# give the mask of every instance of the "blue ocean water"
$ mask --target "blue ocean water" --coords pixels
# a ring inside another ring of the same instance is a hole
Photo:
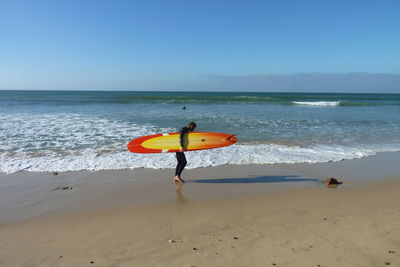
[[[48,171],[116,169],[145,167],[152,168],[164,168],[173,167],[175,163],[174,154],[133,154],[126,151],[126,145],[131,139],[144,135],[175,131],[192,120],[196,122],[199,130],[237,134],[238,144],[225,148],[187,153],[191,168],[227,164],[258,164],[312,162],[323,162],[357,158],[385,151],[400,151],[400,94],[326,94],[304,93],[180,92],[52,91],[0,91],[0,172],[12,173],[23,170],[32,171]]]

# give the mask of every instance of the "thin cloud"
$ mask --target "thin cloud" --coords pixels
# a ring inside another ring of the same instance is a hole
[[[240,75],[236,76],[228,75],[207,75],[201,77],[202,82],[219,90],[230,90],[235,91],[239,90],[260,91],[275,91],[280,92],[284,91],[295,92],[355,92],[378,93],[400,93],[400,74],[376,73],[301,73],[289,75],[276,75],[272,74],[260,75]]]

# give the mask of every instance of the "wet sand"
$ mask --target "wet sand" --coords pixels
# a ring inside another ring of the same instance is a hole
[[[400,153],[383,153],[363,159],[321,164],[263,165],[227,166],[189,170],[184,171],[187,182],[180,189],[172,185],[172,170],[153,170],[145,169],[91,172],[86,171],[66,173],[20,173],[12,175],[0,175],[0,266],[250,266],[400,266],[400,168],[398,164]],[[334,189],[325,187],[323,181],[329,177],[334,177],[345,183]]]

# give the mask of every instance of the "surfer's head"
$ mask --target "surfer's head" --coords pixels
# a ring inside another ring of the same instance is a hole
[[[186,127],[191,131],[193,131],[197,126],[195,122],[190,122]]]

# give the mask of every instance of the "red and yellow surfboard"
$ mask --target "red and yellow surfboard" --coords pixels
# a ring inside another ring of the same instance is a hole
[[[127,148],[130,152],[137,153],[156,153],[179,152],[180,147],[179,140],[179,133],[165,133],[163,134],[158,134],[140,137],[132,140],[128,143]],[[237,142],[236,136],[222,133],[206,132],[191,132],[184,135],[184,145],[185,151],[189,151],[209,149],[217,148],[231,145]]]

